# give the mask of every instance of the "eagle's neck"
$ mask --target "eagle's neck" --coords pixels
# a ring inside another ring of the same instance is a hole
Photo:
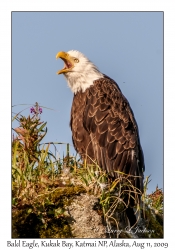
[[[88,88],[92,85],[94,81],[103,77],[105,76],[101,73],[101,72],[96,69],[95,69],[88,72],[81,73],[73,72],[69,72],[65,74],[65,76],[68,82],[69,87],[70,87],[74,94],[75,94],[80,91],[85,92],[87,88]]]

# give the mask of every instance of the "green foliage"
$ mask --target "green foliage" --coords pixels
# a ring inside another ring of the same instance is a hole
[[[144,192],[142,198],[143,202],[144,200],[144,205],[148,207],[153,210],[155,214],[157,214],[161,216],[163,216],[163,193],[162,189],[159,189],[157,185],[156,190],[157,191],[155,191],[151,194],[148,195],[147,192],[147,188],[150,181],[149,182],[149,178],[151,176],[147,176],[144,183]]]
[[[54,229],[54,225],[58,228],[56,236],[59,232],[59,238],[72,237],[69,225],[66,221],[67,214],[65,214],[64,203],[64,197],[84,191],[81,187],[79,191],[77,187],[65,187],[60,178],[61,172],[64,164],[67,163],[72,167],[73,161],[70,157],[69,163],[67,159],[58,159],[49,151],[50,143],[46,144],[40,145],[41,140],[43,139],[47,132],[46,123],[40,121],[40,117],[36,119],[35,115],[31,117],[29,115],[27,118],[21,115],[14,118],[19,122],[19,127],[12,129],[17,133],[17,137],[13,136],[12,147],[12,205],[13,237],[29,238],[32,237],[44,237],[46,230],[47,232],[47,236],[51,238],[55,236]],[[70,147],[67,144],[67,149]]]
[[[115,227],[119,228],[120,215],[118,220],[114,215],[114,212],[121,214],[127,207],[131,198],[138,204],[140,193],[132,184],[131,177],[118,171],[118,178],[112,180],[105,171],[101,170],[97,163],[87,164],[70,156],[69,144],[66,144],[66,156],[60,159],[50,151],[50,145],[57,145],[53,142],[42,144],[42,140],[47,133],[46,122],[42,122],[37,115],[25,117],[18,113],[13,120],[18,120],[19,126],[13,129],[17,136],[13,135],[12,146],[12,237],[17,238],[71,238],[73,237],[69,223],[69,215],[65,208],[71,201],[75,195],[86,192],[94,195],[99,198],[98,212],[104,219],[107,225],[115,224]],[[147,195],[147,188],[149,176],[147,177],[145,183],[144,193],[142,197],[143,203],[143,210],[147,223],[147,227],[156,227],[163,234],[162,228],[163,224],[162,213],[163,215],[163,192],[158,189],[151,195]],[[136,212],[140,213],[141,208],[136,205]],[[155,225],[155,219],[160,222]],[[60,145],[65,143],[56,143]]]

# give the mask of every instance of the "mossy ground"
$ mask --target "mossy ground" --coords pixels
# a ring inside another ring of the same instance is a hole
[[[75,187],[58,187],[52,192],[48,194],[44,195],[43,200],[44,203],[39,205],[38,201],[34,201],[30,204],[26,204],[14,206],[12,210],[12,222],[13,228],[12,233],[12,237],[17,238],[71,238],[73,237],[69,223],[70,217],[66,212],[65,207],[71,204],[72,199],[81,193],[85,192],[84,188],[80,186]],[[45,202],[49,199],[49,203]]]

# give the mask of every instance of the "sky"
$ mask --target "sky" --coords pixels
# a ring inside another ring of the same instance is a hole
[[[60,51],[78,50],[84,54],[98,67],[100,71],[115,80],[132,107],[139,129],[141,144],[143,149],[145,160],[145,177],[150,175],[149,192],[155,191],[156,186],[163,189],[163,12],[12,12],[12,105],[18,105],[11,110],[15,113],[27,108],[22,114],[27,116],[30,112],[30,108],[36,101],[42,106],[53,109],[54,111],[44,108],[41,117],[41,121],[47,121],[48,132],[43,142],[63,142],[72,144],[71,131],[69,126],[70,112],[72,102],[73,94],[69,88],[63,75],[57,75],[56,72],[64,66],[62,60],[56,60],[55,55]],[[66,149],[66,145],[59,145],[57,148],[61,156]],[[73,147],[71,147],[71,154],[75,153]],[[13,122],[12,127],[16,127],[17,123]],[[27,104],[23,106],[17,104]]]

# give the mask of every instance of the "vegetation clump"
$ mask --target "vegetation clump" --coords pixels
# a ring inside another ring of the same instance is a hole
[[[127,220],[124,213],[129,203],[131,196],[136,202],[140,195],[140,191],[135,189],[132,184],[130,177],[122,173],[118,173],[118,178],[112,181],[106,173],[100,169],[97,163],[89,165],[71,156],[69,150],[69,144],[66,144],[66,156],[61,158],[52,153],[50,149],[52,144],[56,148],[56,143],[41,143],[47,132],[46,122],[41,122],[39,114],[43,113],[37,102],[31,109],[32,115],[26,117],[18,113],[12,119],[18,121],[19,126],[13,129],[16,135],[13,135],[12,142],[12,238],[84,238],[88,237],[93,238],[114,238],[132,238],[133,234],[124,230],[127,224]],[[135,210],[138,218],[138,225],[142,230],[144,226],[149,230],[155,229],[153,234],[148,233],[136,234],[142,238],[159,238],[163,237],[163,191],[157,188],[153,194],[147,195],[148,178],[146,178],[144,194],[142,195],[143,207],[136,206]],[[141,214],[144,221],[143,225],[139,224]],[[87,218],[80,218],[80,216]],[[129,197],[127,201],[126,197]]]
[[[52,238],[56,237],[61,238],[71,238],[72,234],[66,217],[69,217],[64,208],[65,204],[67,204],[67,198],[85,192],[84,188],[81,185],[73,186],[69,179],[65,182],[63,178],[65,167],[68,167],[71,172],[76,163],[74,159],[70,157],[69,160],[65,158],[61,159],[57,159],[55,155],[49,151],[50,144],[40,144],[41,141],[47,133],[46,123],[41,122],[39,117],[35,114],[31,117],[30,115],[27,117],[20,115],[14,117],[19,123],[18,127],[13,129],[17,135],[13,135],[12,146],[12,237],[19,238],[38,238],[47,237]]]

